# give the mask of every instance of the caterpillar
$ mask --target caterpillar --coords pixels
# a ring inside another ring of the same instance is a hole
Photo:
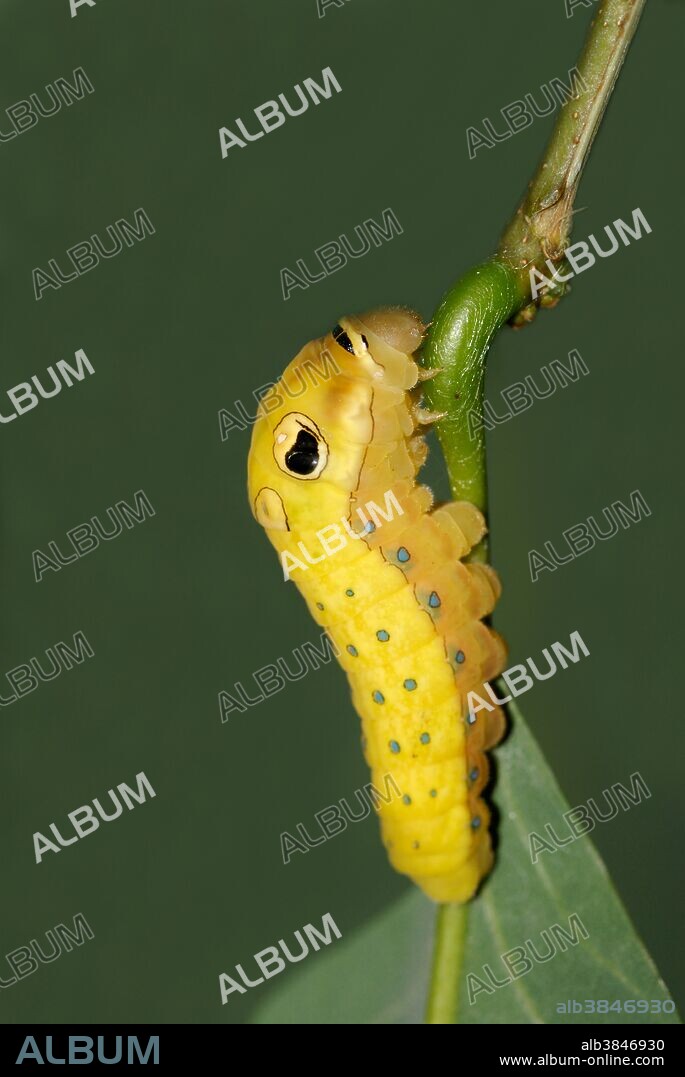
[[[493,864],[489,810],[481,795],[490,775],[486,751],[504,735],[504,715],[499,708],[471,715],[467,696],[502,671],[507,651],[501,637],[482,621],[493,609],[501,590],[497,574],[487,565],[463,561],[487,530],[481,512],[465,500],[434,507],[432,491],[415,479],[428,454],[423,428],[434,417],[420,408],[420,381],[432,375],[413,359],[426,331],[418,315],[402,308],[384,308],[358,316],[342,318],[329,334],[306,345],[290,363],[279,382],[262,398],[253,431],[248,463],[248,494],[253,513],[281,557],[301,566],[291,573],[317,623],[324,628],[349,679],[353,703],[362,721],[362,748],[375,782],[390,772],[403,795],[378,805],[382,836],[392,867],[411,878],[435,902],[465,902],[472,896]],[[336,373],[310,386],[301,373],[325,351],[335,359]],[[387,493],[384,512],[369,519],[362,506],[376,505]],[[286,391],[298,377],[305,388],[294,401]],[[322,544],[327,532],[337,540]]]

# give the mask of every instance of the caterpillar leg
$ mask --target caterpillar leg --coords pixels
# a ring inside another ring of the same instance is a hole
[[[457,549],[459,558],[465,557],[474,546],[478,544],[487,531],[485,520],[481,512],[473,505],[466,501],[456,501],[448,503],[433,511],[431,515],[432,519],[440,525],[451,539]]]

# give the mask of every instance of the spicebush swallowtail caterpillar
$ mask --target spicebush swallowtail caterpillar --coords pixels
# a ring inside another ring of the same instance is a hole
[[[375,783],[390,772],[403,795],[379,806],[382,837],[393,867],[411,878],[433,901],[468,901],[493,863],[488,808],[480,795],[489,778],[486,752],[504,733],[504,717],[500,709],[469,715],[467,696],[503,670],[506,653],[502,639],[481,620],[491,612],[500,593],[498,577],[489,566],[462,561],[485,533],[485,520],[476,508],[464,500],[433,509],[432,491],[415,480],[427,454],[419,402],[421,370],[412,357],[425,331],[418,316],[401,308],[388,308],[341,320],[329,334],[306,345],[287,367],[282,380],[287,388],[299,381],[307,388],[293,401],[280,381],[262,400],[253,433],[247,470],[251,508],[276,549],[302,559],[301,549],[316,552],[304,569],[292,574],[314,618],[331,638],[350,683],[353,702],[362,720],[364,753]],[[301,377],[326,348],[334,356],[338,373],[313,385]],[[322,556],[317,533],[346,520],[346,541],[330,556]],[[402,508],[374,526],[360,508],[371,502],[382,505],[389,490]]]

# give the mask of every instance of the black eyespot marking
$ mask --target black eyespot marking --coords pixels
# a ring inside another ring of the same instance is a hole
[[[317,439],[308,430],[302,429],[298,432],[294,445],[285,455],[285,464],[290,471],[298,475],[309,475],[314,472],[319,462],[319,445]]]
[[[338,343],[353,356],[355,353],[352,343],[348,335],[338,323],[332,330],[332,334],[337,343]]]
[[[364,344],[368,351],[368,341],[364,334],[363,336],[362,334],[361,338]]]
[[[324,436],[313,420],[305,414],[298,412],[290,412],[281,419],[273,432],[273,456],[279,469],[290,476],[305,480],[315,480],[322,474],[328,463],[329,449]]]

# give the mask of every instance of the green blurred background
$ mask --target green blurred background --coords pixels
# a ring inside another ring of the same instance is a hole
[[[501,131],[501,108],[573,67],[592,12],[579,7],[568,20],[561,0],[448,5],[442,0],[352,0],[318,18],[315,0],[180,4],[103,0],[70,18],[68,0],[0,3],[0,130],[11,129],[3,110],[82,65],[96,91],[2,146],[2,392],[83,347],[96,374],[0,429],[2,480],[2,672],[83,630],[96,656],[2,711],[2,955],[81,911],[96,939],[1,993],[3,1022],[242,1022],[280,979],[220,1005],[218,975],[330,910],[345,937],[410,885],[389,869],[373,818],[283,866],[278,836],[368,781],[344,676],[333,662],[222,726],[216,694],[240,681],[250,693],[252,672],[319,635],[294,587],[285,587],[276,557],[249,513],[244,489],[249,430],[220,439],[217,413],[276,376],[304,342],[325,332],[341,314],[384,303],[410,303],[428,318],[451,280],[492,251],[552,128],[552,115],[469,161],[464,131],[488,116]],[[683,740],[675,662],[682,640],[676,584],[683,515],[673,479],[683,383],[678,307],[681,254],[673,223],[683,152],[674,148],[673,71],[680,72],[685,11],[677,0],[650,0],[581,187],[574,237],[580,239],[640,206],[654,232],[576,279],[571,296],[522,333],[502,332],[489,363],[488,397],[576,347],[591,374],[492,432],[488,439],[493,557],[505,584],[495,620],[516,663],[578,629],[592,657],[527,694],[523,708],[572,806],[640,770],[653,797],[595,830],[594,838],[632,917],[679,1004],[684,993],[677,781]],[[635,488],[643,492],[653,516],[533,585],[526,554]],[[79,241],[144,206],[157,233],[36,303],[30,273]],[[35,584],[30,553],[142,487],[157,516]],[[404,233],[284,303],[278,273],[324,243],[392,207]],[[144,770],[158,796],[77,844],[34,864],[32,834],[66,822],[66,814]],[[253,108],[331,65],[343,92],[222,161],[217,130],[241,117],[254,130]],[[436,451],[428,471],[439,493],[447,490]]]

